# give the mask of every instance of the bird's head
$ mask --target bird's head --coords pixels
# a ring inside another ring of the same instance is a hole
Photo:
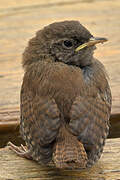
[[[71,65],[75,65],[81,67],[83,67],[92,63],[93,51],[97,48],[94,46],[98,43],[102,43],[108,40],[105,38],[96,38],[83,26],[77,21],[62,21],[64,22],[59,22],[51,24],[45,27],[41,30],[36,33],[36,36],[29,41],[29,44],[25,51],[23,55],[23,66],[29,65],[30,64],[34,62],[43,60],[50,59],[54,62],[62,62]]]

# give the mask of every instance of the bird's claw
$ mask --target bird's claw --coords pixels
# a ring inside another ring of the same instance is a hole
[[[21,143],[21,146],[19,147],[14,145],[13,143],[9,142],[8,143],[9,149],[13,151],[18,155],[21,157],[29,159],[33,159],[32,158],[30,154],[30,151],[25,148]]]

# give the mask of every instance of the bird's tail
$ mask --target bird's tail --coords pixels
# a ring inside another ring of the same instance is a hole
[[[85,168],[87,163],[87,155],[84,148],[83,144],[79,141],[78,142],[77,138],[68,132],[67,131],[65,128],[61,128],[59,134],[57,138],[56,143],[55,149],[53,157],[54,162],[58,168]]]

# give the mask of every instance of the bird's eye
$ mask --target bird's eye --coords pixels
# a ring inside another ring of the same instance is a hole
[[[73,46],[73,45],[72,41],[68,40],[65,40],[63,43],[65,47],[70,48]]]

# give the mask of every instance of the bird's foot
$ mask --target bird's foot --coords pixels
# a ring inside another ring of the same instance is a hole
[[[9,142],[8,143],[9,149],[15,152],[15,153],[21,157],[29,159],[32,159],[29,149],[28,151],[21,143],[21,146],[19,147],[14,145],[13,143]]]

